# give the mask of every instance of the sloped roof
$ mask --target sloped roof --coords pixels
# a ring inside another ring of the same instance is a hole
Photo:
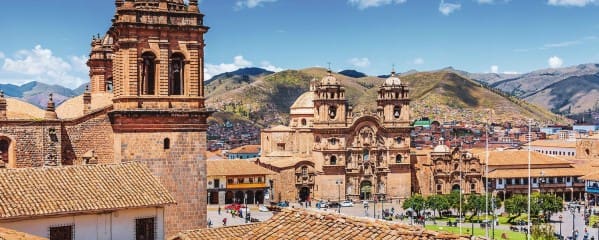
[[[582,176],[589,172],[584,169],[572,167],[565,167],[563,168],[551,168],[535,169],[531,169],[531,177],[555,177],[578,176]],[[507,178],[528,177],[528,168],[522,168],[520,169],[497,169],[492,171],[488,173],[488,178]]]
[[[83,94],[78,96],[74,97],[67,100],[61,104],[56,108],[56,112],[59,118],[64,119],[75,118],[83,116],[83,111],[84,107],[83,102]],[[112,99],[114,94],[106,93],[92,93],[91,96],[91,111],[104,108],[113,104]]]
[[[122,164],[96,165],[10,169],[0,169],[0,219],[7,219],[23,217],[32,217],[118,209],[158,206],[176,203],[174,199],[156,177],[152,175],[148,167],[140,163],[126,163]]]
[[[532,142],[531,141],[531,146],[544,147],[550,147],[569,148],[576,148],[576,141],[556,140],[537,140]]]
[[[437,232],[424,229],[418,226],[409,226],[402,223],[393,222],[348,216],[330,212],[320,212],[302,209],[297,209],[285,208],[281,212],[276,214],[270,219],[260,224],[246,225],[248,229],[244,229],[246,233],[240,233],[241,228],[232,230],[206,229],[200,229],[180,233],[172,239],[190,240],[197,239],[284,239],[290,240],[317,239],[422,239],[469,239],[466,236],[462,237],[454,234]]]
[[[23,119],[27,120],[34,119],[43,119],[45,115],[45,111],[29,103],[13,98],[6,98],[7,104],[7,119]]]
[[[493,166],[518,165],[528,164],[528,151],[520,150],[506,150],[504,151],[493,151],[489,152],[489,166]],[[531,164],[536,165],[566,165],[572,162],[556,157],[543,154],[535,151],[531,151]],[[481,156],[485,156],[482,153]]]
[[[264,168],[249,160],[207,160],[207,176],[232,176],[255,175],[270,175],[275,173],[268,169]]]
[[[0,239],[5,240],[47,240],[47,238],[45,238],[33,235],[15,230],[11,229],[5,228],[0,227]]]
[[[229,153],[236,154],[246,154],[259,153],[260,151],[261,146],[259,145],[245,145],[233,149],[229,151]]]

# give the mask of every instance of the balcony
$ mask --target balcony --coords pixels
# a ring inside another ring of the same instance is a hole
[[[227,189],[250,189],[263,188],[267,188],[266,183],[239,183],[237,184],[227,184]]]

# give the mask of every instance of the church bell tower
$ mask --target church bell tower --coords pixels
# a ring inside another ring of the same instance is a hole
[[[385,82],[378,91],[377,104],[377,113],[385,126],[395,126],[409,124],[410,116],[409,117],[410,109],[409,105],[410,101],[408,94],[409,90],[407,84],[401,82],[400,78],[396,74],[393,70],[390,77],[385,80]]]
[[[202,24],[204,15],[199,12],[197,0],[189,0],[187,4],[182,0],[116,0],[116,13],[111,27],[107,34],[113,46],[112,59],[113,109],[109,114],[114,134],[115,161],[120,162],[136,161],[145,163],[175,198],[176,205],[167,206],[165,210],[165,234],[170,236],[180,231],[206,227],[206,165],[205,161],[207,118],[211,113],[204,107],[204,35],[209,29]]]
[[[315,126],[330,127],[336,127],[345,126],[347,118],[346,113],[347,101],[345,97],[345,88],[340,85],[339,81],[335,78],[330,69],[326,76],[321,79],[321,81],[314,86],[314,106],[315,110],[314,123]]]

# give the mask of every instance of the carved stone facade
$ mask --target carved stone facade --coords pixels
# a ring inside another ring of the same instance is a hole
[[[273,192],[275,199],[301,201],[316,199],[330,200],[343,199],[397,199],[409,197],[411,193],[410,142],[410,133],[412,129],[409,122],[409,87],[393,74],[379,89],[377,101],[377,112],[372,114],[354,113],[345,96],[345,89],[330,71],[326,77],[311,82],[310,91],[300,96],[291,108],[290,126],[279,126],[263,130],[262,135],[262,156],[259,162],[279,172],[281,180],[290,178],[284,175],[294,174],[292,183],[276,182]]]
[[[13,168],[125,162],[135,161],[145,163],[178,202],[165,208],[165,232],[167,236],[183,230],[206,227],[206,165],[205,161],[207,118],[211,112],[204,108],[204,35],[209,29],[203,25],[203,15],[198,11],[198,0],[115,0],[116,12],[110,28],[104,37],[94,36],[89,60],[91,89],[86,90],[83,96],[68,100],[56,109],[51,98],[45,111],[38,115],[18,109],[9,103],[26,104],[10,99],[8,106],[4,96],[0,92],[0,166]]]

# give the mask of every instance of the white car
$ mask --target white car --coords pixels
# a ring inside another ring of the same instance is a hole
[[[343,201],[339,204],[343,207],[353,207],[353,203],[351,201],[345,200],[346,201]]]
[[[262,205],[260,205],[258,209],[259,209],[260,212],[268,212],[270,211],[266,206]]]

